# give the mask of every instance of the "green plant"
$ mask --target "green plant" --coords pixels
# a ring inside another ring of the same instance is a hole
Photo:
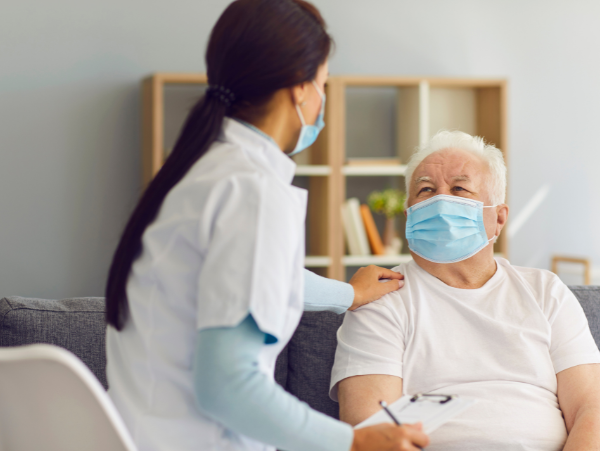
[[[382,191],[375,191],[370,194],[368,200],[369,207],[376,213],[383,214],[388,218],[392,218],[403,213],[404,211],[404,204],[406,197],[405,193],[397,189],[388,188]]]

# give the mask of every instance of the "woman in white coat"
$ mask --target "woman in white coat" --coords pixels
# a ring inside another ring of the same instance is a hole
[[[276,447],[289,451],[408,450],[427,445],[427,438],[417,427],[382,425],[358,430],[309,408],[277,385],[273,378],[276,357],[292,336],[303,310],[332,310],[339,313],[357,307],[401,286],[401,276],[383,268],[371,267],[358,272],[349,285],[318,277],[303,270],[306,192],[291,185],[295,164],[288,156],[312,144],[323,125],[324,92],[331,41],[317,8],[301,0],[236,0],[226,9],[211,33],[206,58],[209,86],[206,94],[192,110],[171,155],[144,194],[127,225],[112,262],[107,285],[107,371],[111,395],[140,450],[272,450]],[[380,284],[378,278],[394,279]]]

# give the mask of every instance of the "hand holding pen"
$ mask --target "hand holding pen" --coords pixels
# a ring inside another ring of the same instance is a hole
[[[382,400],[382,401],[379,402],[380,405],[386,413],[392,420],[397,426],[402,426],[402,424],[391,411],[388,406],[386,402]],[[422,430],[422,426],[418,426],[414,428],[420,431]],[[417,445],[413,445],[415,446],[419,449],[423,449],[423,448]],[[414,426],[411,425],[411,427],[415,427]]]
[[[379,403],[384,410],[397,426],[401,426],[401,424],[391,412],[388,407],[387,403],[384,401],[380,401]]]

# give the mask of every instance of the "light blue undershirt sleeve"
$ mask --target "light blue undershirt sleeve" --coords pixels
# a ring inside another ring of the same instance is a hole
[[[235,432],[287,451],[349,451],[353,440],[352,427],[314,410],[284,390],[258,368],[258,358],[265,341],[265,335],[258,327],[252,316],[248,315],[238,326],[206,329],[198,331],[193,371],[197,405],[203,413]]]
[[[355,294],[352,285],[335,280],[322,277],[305,268],[304,273],[305,280],[304,285],[304,311],[330,311],[341,314],[347,311],[353,303]]]

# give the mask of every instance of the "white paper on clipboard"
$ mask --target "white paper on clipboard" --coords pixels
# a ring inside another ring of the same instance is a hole
[[[474,404],[477,400],[454,396],[446,402],[441,403],[439,399],[444,399],[447,395],[441,395],[433,397],[425,396],[419,397],[415,402],[411,401],[415,397],[412,395],[406,395],[387,407],[401,424],[411,424],[419,422],[423,423],[423,430],[426,434],[430,434],[439,427]],[[385,411],[382,409],[364,421],[355,426],[355,429],[382,423],[393,423],[393,421]]]

